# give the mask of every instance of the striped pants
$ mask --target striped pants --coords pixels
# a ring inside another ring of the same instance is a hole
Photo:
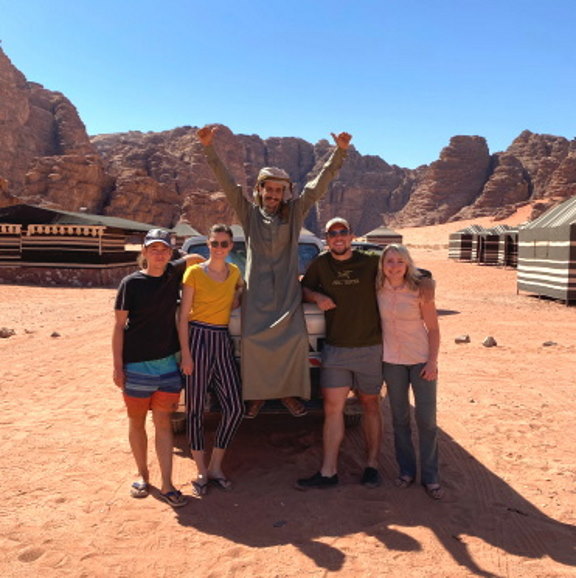
[[[189,339],[191,355],[194,365],[192,375],[186,377],[187,433],[191,450],[204,451],[204,408],[208,386],[212,387],[221,407],[222,415],[216,434],[214,446],[223,449],[227,448],[243,418],[244,408],[242,400],[240,375],[234,356],[234,350],[227,326],[210,325],[194,321],[189,324]]]

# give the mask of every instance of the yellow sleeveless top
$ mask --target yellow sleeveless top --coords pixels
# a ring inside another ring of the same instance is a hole
[[[235,292],[241,272],[235,264],[227,263],[229,273],[226,279],[222,282],[215,281],[208,275],[201,263],[187,268],[183,279],[183,283],[194,288],[192,308],[188,315],[189,321],[195,321],[215,325],[228,325]]]

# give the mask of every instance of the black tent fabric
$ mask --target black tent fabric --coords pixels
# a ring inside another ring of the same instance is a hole
[[[565,301],[568,303],[576,301],[576,195],[548,211],[524,227],[519,231],[517,288],[521,290]]]

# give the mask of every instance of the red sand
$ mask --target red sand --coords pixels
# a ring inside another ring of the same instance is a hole
[[[440,357],[439,409],[441,472],[447,498],[441,503],[432,502],[418,486],[403,491],[392,486],[394,467],[388,409],[384,399],[385,430],[381,466],[386,481],[380,489],[368,490],[357,484],[364,464],[361,428],[349,428],[340,457],[341,486],[335,489],[302,493],[291,488],[296,478],[315,472],[321,457],[320,417],[263,416],[243,424],[225,463],[236,488],[229,493],[214,491],[177,512],[153,496],[138,501],[128,496],[134,468],[128,447],[123,402],[111,379],[110,341],[114,290],[0,286],[0,325],[16,330],[16,336],[0,340],[1,361],[0,476],[3,498],[0,504],[0,571],[3,576],[329,576],[576,576],[576,462],[574,414],[576,395],[576,308],[516,292],[515,271],[447,260],[448,233],[469,223],[460,223],[402,231],[420,266],[432,270],[438,283],[437,296],[443,342]],[[176,437],[174,482],[189,496],[195,471],[182,436]],[[499,346],[485,349],[480,342],[491,334]],[[453,338],[466,333],[472,338],[469,344],[456,345]],[[152,483],[158,484],[158,469],[151,453]]]

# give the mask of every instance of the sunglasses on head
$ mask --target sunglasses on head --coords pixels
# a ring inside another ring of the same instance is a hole
[[[231,243],[230,241],[217,241],[213,240],[209,242],[210,247],[215,248],[216,248],[220,247],[225,249],[229,247]]]
[[[340,236],[345,236],[349,235],[350,232],[348,228],[341,228],[343,229],[330,230],[327,232],[327,236],[331,238],[334,238]]]

